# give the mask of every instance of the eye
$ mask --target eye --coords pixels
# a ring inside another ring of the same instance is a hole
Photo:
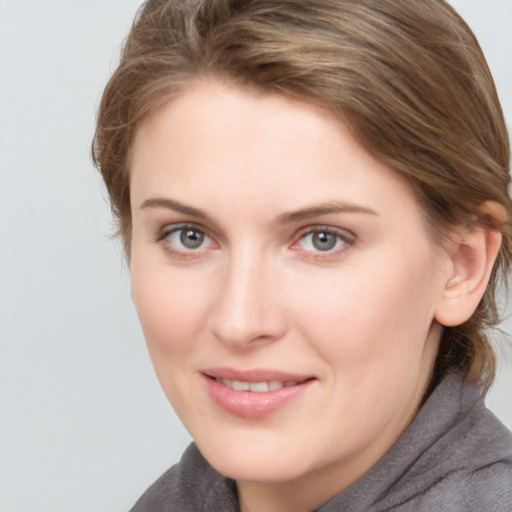
[[[172,242],[176,245],[181,244],[184,248],[192,250],[200,248],[204,242],[206,237],[204,232],[198,229],[190,227],[191,228],[183,228],[179,229],[172,233],[169,237]]]
[[[311,252],[318,252],[323,253],[336,252],[345,248],[353,244],[354,242],[353,237],[347,233],[336,230],[332,228],[316,228],[318,229],[313,229],[303,235],[296,244],[300,249]]]
[[[205,232],[204,230],[196,226],[190,225],[181,225],[177,226],[171,226],[164,229],[158,239],[158,241],[164,241],[167,249],[175,254],[183,254],[195,252],[213,246],[214,242]]]

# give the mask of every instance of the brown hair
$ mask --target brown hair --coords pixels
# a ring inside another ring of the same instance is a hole
[[[484,223],[486,229],[499,229],[503,234],[503,242],[486,293],[471,319],[457,328],[445,328],[434,370],[436,380],[452,367],[460,370],[466,378],[490,386],[495,370],[495,357],[486,330],[499,321],[495,297],[500,277],[506,278],[512,252],[510,224],[512,209],[509,193],[509,141],[494,83],[481,50],[470,28],[444,0],[283,0],[149,0],[141,7],[126,41],[119,66],[106,87],[100,105],[92,156],[103,177],[128,255],[131,229],[129,166],[136,129],[146,115],[183,90],[190,81],[210,74],[242,86],[288,95],[328,107],[346,123],[367,151],[405,177],[417,194],[433,236],[441,240],[451,227],[471,222]],[[489,199],[503,206],[507,219],[504,223],[481,215],[480,206]]]

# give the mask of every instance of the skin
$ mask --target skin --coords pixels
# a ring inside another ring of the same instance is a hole
[[[200,81],[150,115],[138,130],[131,167],[132,235],[131,248],[132,292],[156,372],[165,393],[206,459],[220,472],[236,480],[242,511],[311,511],[358,479],[386,453],[414,417],[426,389],[441,331],[435,316],[443,314],[447,284],[453,281],[453,254],[437,246],[427,234],[422,213],[410,187],[396,174],[370,156],[355,140],[348,129],[327,110],[278,95],[258,94],[210,79]],[[264,418],[241,418],[220,409],[206,392],[202,372],[211,367],[278,370],[313,376],[312,382],[300,396]],[[183,224],[206,235],[198,249],[185,248],[180,237]],[[310,233],[328,232],[336,241],[333,250],[318,250]]]

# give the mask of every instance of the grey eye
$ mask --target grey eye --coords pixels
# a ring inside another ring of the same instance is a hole
[[[338,236],[332,233],[326,232],[316,232],[311,234],[311,242],[314,248],[320,251],[329,251],[335,247],[339,238]]]
[[[344,232],[342,233],[337,230],[326,228],[320,228],[316,229],[313,229],[299,240],[298,245],[300,248],[308,252],[315,253],[322,253],[335,252],[351,245],[352,243],[350,236]]]
[[[183,246],[188,249],[196,249],[201,247],[204,242],[205,238],[204,232],[198,229],[190,228],[184,228],[177,231],[180,233],[179,238],[180,241]]]

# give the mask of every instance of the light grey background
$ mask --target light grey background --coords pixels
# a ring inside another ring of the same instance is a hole
[[[189,439],[158,387],[129,294],[129,276],[118,244],[110,239],[110,215],[100,180],[90,162],[89,146],[93,131],[94,114],[103,85],[116,63],[121,41],[141,0],[0,0],[0,423],[0,512],[103,512],[126,511],[147,486],[179,456]],[[452,1],[477,33],[494,73],[510,127],[512,123],[512,0],[456,0]],[[508,359],[489,398],[489,405],[508,426],[512,427],[512,365]],[[512,332],[511,322],[504,329]]]

